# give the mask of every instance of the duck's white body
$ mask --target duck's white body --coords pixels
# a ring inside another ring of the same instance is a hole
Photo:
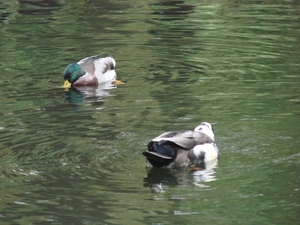
[[[84,69],[86,73],[81,77],[74,83],[75,85],[81,83],[81,80],[85,81],[89,79],[93,79],[93,77],[97,77],[98,84],[117,81],[116,80],[117,75],[115,69],[116,64],[115,60],[111,57],[100,58],[97,54],[97,56],[93,56],[85,58],[76,63],[80,65],[84,68]]]
[[[219,151],[215,143],[203,143],[205,144],[200,144],[195,146],[194,148],[189,151],[189,157],[192,163],[193,160],[194,161],[200,163],[205,163],[216,159],[219,155]]]

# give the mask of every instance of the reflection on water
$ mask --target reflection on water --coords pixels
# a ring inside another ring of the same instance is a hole
[[[150,188],[153,192],[162,193],[171,188],[174,188],[178,186],[187,186],[191,183],[197,187],[204,188],[208,188],[209,186],[208,182],[215,181],[216,177],[214,169],[218,163],[218,159],[211,161],[206,163],[206,164],[203,168],[199,168],[192,170],[185,168],[175,169],[163,168],[158,168],[152,167],[147,169],[147,177],[144,178],[144,186]]]
[[[299,220],[299,82],[299,37],[300,5],[295,1],[182,1],[178,0],[146,1],[50,0],[3,0],[0,4],[0,104],[0,180],[0,213],[1,225],[25,224],[194,224],[199,222],[207,224],[297,224]],[[146,149],[149,139],[162,130],[186,130],[201,121],[208,121],[219,124],[214,127],[218,145],[222,152],[221,159],[201,170],[145,169],[141,152]],[[57,87],[62,84],[61,73],[67,64],[82,55],[94,55],[100,52],[111,55],[116,59],[118,73],[122,72],[127,83],[121,87],[73,88],[67,91]]]
[[[28,14],[33,15],[37,14],[44,15],[52,13],[53,10],[57,10],[62,7],[62,5],[59,1],[55,0],[44,0],[34,1],[22,0],[18,0],[19,4],[23,5],[22,6],[18,11],[19,13],[24,14]]]
[[[73,87],[69,89],[64,92],[64,97],[66,102],[77,103],[83,102],[84,101],[88,101],[87,98],[95,97],[97,97],[92,99],[92,101],[100,101],[109,96],[113,96],[110,92],[110,90],[117,88],[116,86],[111,84],[111,82],[106,82],[108,83],[102,83],[95,87],[89,87],[91,86],[83,87]]]

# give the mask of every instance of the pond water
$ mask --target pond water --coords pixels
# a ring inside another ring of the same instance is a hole
[[[1,224],[154,224],[298,224],[300,219],[300,125],[300,1],[285,0],[263,1],[209,1],[153,0],[149,1],[99,0],[3,0],[0,4],[0,104],[0,216]],[[203,170],[194,171],[145,168],[145,160],[141,152],[145,150],[150,139],[165,131],[192,129],[202,121],[213,123],[217,144],[221,152],[221,159]],[[62,73],[66,65],[91,55],[101,53],[112,55],[117,63],[116,70],[120,79],[127,83],[110,90],[65,90],[59,87],[63,84]]]

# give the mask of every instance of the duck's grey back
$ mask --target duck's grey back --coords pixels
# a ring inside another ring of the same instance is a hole
[[[168,141],[172,142],[185,149],[192,149],[195,145],[195,141],[193,137],[193,131],[177,132],[172,131],[170,132],[166,132],[151,140],[154,142],[167,141]]]
[[[214,141],[207,135],[203,133],[199,132],[193,132],[193,137],[195,141],[196,146],[197,145],[207,143],[213,143]]]
[[[99,55],[94,55],[96,56],[91,56],[83,59],[78,62],[78,64],[82,66],[86,72],[92,75],[95,75],[95,61],[101,58],[101,56]]]

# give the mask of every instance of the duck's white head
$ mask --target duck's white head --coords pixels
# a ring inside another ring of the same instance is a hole
[[[111,69],[115,69],[116,65],[116,64],[115,60],[111,57],[110,58],[112,62],[113,66]]]
[[[195,132],[203,133],[208,136],[214,141],[215,141],[213,129],[210,123],[206,122],[203,122],[195,128],[194,131]]]

